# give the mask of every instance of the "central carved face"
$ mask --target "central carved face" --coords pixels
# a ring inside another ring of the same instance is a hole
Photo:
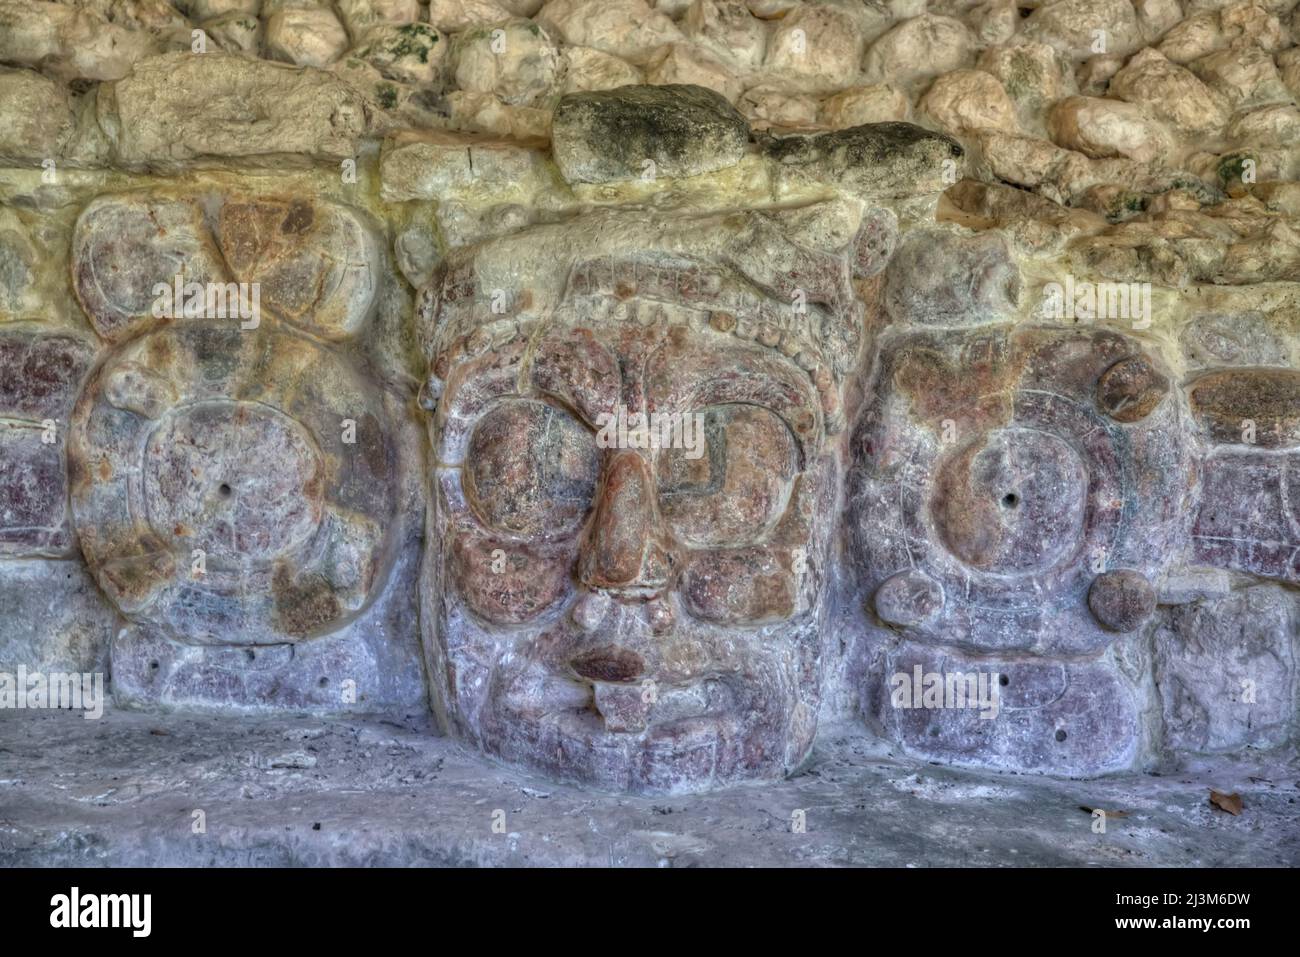
[[[619,790],[681,791],[785,773],[805,757],[814,734],[820,661],[817,620],[835,485],[834,459],[823,451],[823,428],[817,393],[806,371],[772,348],[663,317],[647,322],[559,315],[521,330],[508,342],[448,364],[434,429],[437,546],[428,570],[434,668],[452,723],[488,752],[571,779]]]

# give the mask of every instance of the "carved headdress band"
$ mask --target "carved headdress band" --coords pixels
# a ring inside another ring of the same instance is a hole
[[[762,212],[729,213],[722,231],[727,240],[708,257],[697,253],[698,239],[661,243],[655,248],[586,256],[586,248],[558,263],[552,259],[549,272],[559,280],[515,291],[493,283],[498,241],[454,255],[421,296],[416,312],[431,362],[430,388],[436,394],[452,365],[502,346],[563,311],[575,308],[587,322],[681,323],[748,340],[779,352],[808,373],[817,388],[829,433],[841,427],[839,384],[855,362],[861,340],[863,306],[854,296],[845,249],[812,249],[787,238],[776,218]],[[570,234],[547,248],[561,254],[574,247]],[[646,220],[639,215],[630,226],[645,226]]]

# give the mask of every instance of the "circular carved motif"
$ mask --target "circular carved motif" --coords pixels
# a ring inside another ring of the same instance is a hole
[[[313,440],[300,424],[270,407],[243,402],[216,401],[171,409],[150,435],[144,453],[144,502],[150,523],[159,537],[182,550],[201,549],[209,556],[233,562],[258,563],[296,550],[317,530],[322,514],[322,460]],[[277,463],[274,469],[265,469],[265,463]]]
[[[237,323],[200,320],[169,326],[132,341],[111,354],[89,382],[74,414],[69,446],[74,520],[86,559],[102,588],[128,617],[157,626],[176,639],[199,644],[262,644],[295,641],[333,631],[358,615],[387,572],[396,499],[396,463],[380,392],[359,371],[324,345],[269,329],[241,330]]]
[[[1048,568],[1074,549],[1081,537],[1088,484],[1087,469],[1077,453],[1061,438],[1033,429],[1013,428],[988,431],[953,455],[941,466],[931,503],[935,524],[950,551],[967,564],[985,571],[1011,573]]]

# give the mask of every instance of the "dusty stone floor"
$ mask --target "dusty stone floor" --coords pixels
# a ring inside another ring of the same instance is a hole
[[[741,866],[1294,866],[1300,862],[1300,760],[1232,759],[1092,782],[967,771],[907,761],[881,745],[828,728],[805,772],[778,785],[744,787],[704,796],[661,798],[614,797],[551,784],[483,762],[448,739],[433,736],[426,720],[165,717],[109,709],[99,721],[68,712],[7,712],[0,716],[0,865],[508,865]],[[1209,787],[1241,794],[1245,810],[1236,818],[1209,805]],[[1084,805],[1128,812],[1097,835]],[[795,809],[805,811],[806,833],[791,833]],[[199,809],[207,833],[194,834]]]

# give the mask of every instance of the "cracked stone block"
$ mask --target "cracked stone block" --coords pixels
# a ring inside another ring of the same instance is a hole
[[[1070,776],[1090,776],[1131,768],[1139,754],[1141,695],[1113,664],[1105,659],[1073,662],[966,656],[950,650],[905,643],[889,654],[874,694],[878,715],[890,735],[909,753],[927,760],[1021,772],[1047,772]]]
[[[20,664],[30,673],[55,671],[81,673],[104,671],[109,643],[118,626],[118,615],[105,600],[79,560],[55,561],[0,558],[0,607],[4,608],[3,639],[0,643],[0,672],[14,673]]]
[[[545,175],[543,158],[537,149],[509,140],[480,135],[452,134],[442,131],[407,133],[385,140],[381,163],[381,191],[384,199],[393,202],[421,199],[437,199],[451,192],[467,192],[480,189],[496,194],[525,188]]]
[[[1261,585],[1242,589],[1225,598],[1176,607],[1156,633],[1155,660],[1167,744],[1175,749],[1197,752],[1234,751],[1247,747],[1272,748],[1294,739],[1297,699],[1296,660],[1297,613],[1294,596],[1273,586]]]
[[[838,351],[861,314],[836,292],[847,287],[857,218],[832,228],[842,210],[812,207],[787,213],[783,232],[770,219],[740,216],[692,222],[693,249],[666,239],[675,224],[660,214],[618,214],[560,227],[535,227],[528,243],[548,253],[546,272],[564,280],[557,292],[541,289],[504,319],[489,309],[498,269],[518,267],[519,238],[507,237],[453,253],[429,295],[431,439],[435,465],[434,544],[426,555],[423,627],[430,668],[449,728],[491,755],[605,789],[655,793],[692,791],[787,773],[808,754],[819,699],[820,632],[837,470],[826,432],[838,404]],[[784,323],[789,262],[807,276],[815,322]],[[627,415],[661,430],[662,416],[684,415],[698,430],[692,440],[628,438]]]
[[[905,332],[883,347],[876,394],[853,436],[847,519],[852,558],[874,616],[915,640],[985,653],[1020,651],[1051,655],[1098,653],[1119,633],[1141,627],[1155,608],[1154,586],[1185,532],[1196,476],[1178,403],[1169,397],[1169,378],[1136,340],[1114,332],[1002,327],[956,333]]]
[[[1199,563],[1291,582],[1300,581],[1300,507],[1294,490],[1300,487],[1300,454],[1283,455],[1220,449],[1203,460],[1201,502],[1191,532],[1193,554]]]

